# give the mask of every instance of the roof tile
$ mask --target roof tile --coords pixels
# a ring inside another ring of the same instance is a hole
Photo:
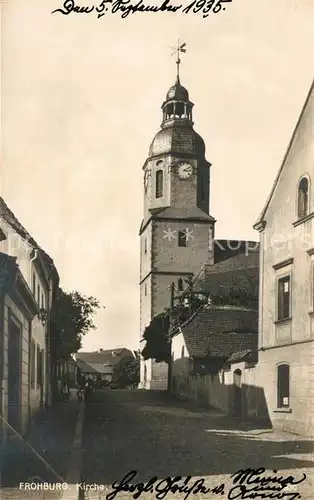
[[[211,306],[206,308],[201,309],[197,315],[187,324],[181,327],[189,354],[193,357],[205,357],[209,356],[218,357],[229,358],[233,353],[249,349],[252,350],[257,349],[257,311],[247,309],[238,307],[224,306]]]

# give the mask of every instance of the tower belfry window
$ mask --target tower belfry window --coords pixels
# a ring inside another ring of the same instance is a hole
[[[187,247],[187,243],[188,239],[187,236],[187,232],[184,230],[180,231],[179,230],[178,237],[178,243],[179,247]]]
[[[163,171],[161,170],[157,170],[156,175],[156,198],[162,198],[163,196]]]

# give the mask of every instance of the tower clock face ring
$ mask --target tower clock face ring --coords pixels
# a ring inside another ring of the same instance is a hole
[[[185,179],[189,178],[192,175],[193,171],[193,166],[190,164],[185,162],[180,164],[178,170],[178,174],[181,179]]]

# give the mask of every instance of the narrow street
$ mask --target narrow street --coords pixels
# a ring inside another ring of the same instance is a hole
[[[298,488],[302,498],[308,500],[312,499],[313,441],[287,434],[279,434],[260,429],[248,428],[240,430],[239,422],[223,416],[215,411],[201,410],[187,403],[169,398],[168,394],[149,391],[131,391],[114,390],[97,392],[86,408],[83,447],[82,483],[102,485],[106,489],[102,492],[81,491],[81,498],[105,499],[106,495],[113,490],[111,486],[113,482],[121,480],[130,471],[135,469],[138,473],[130,483],[147,482],[152,476],[157,476],[160,480],[169,476],[192,476],[194,480],[204,477],[206,486],[212,488],[224,482],[225,488],[222,498],[227,498],[231,483],[230,475],[241,469],[265,467],[267,475],[272,475],[274,470],[286,477],[290,474],[299,479],[304,472],[308,477]],[[117,498],[124,496],[132,499],[132,493],[118,493]],[[211,498],[211,493],[206,495],[193,495],[194,498]],[[142,493],[141,498],[155,498],[155,495]],[[175,493],[174,497],[183,499],[185,494]]]

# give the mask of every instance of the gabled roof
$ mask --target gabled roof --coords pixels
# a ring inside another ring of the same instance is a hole
[[[0,197],[0,216],[4,218],[4,219],[22,238],[27,240],[30,244],[36,248],[39,248],[39,246],[36,242],[22,225],[14,214],[9,208],[2,197]]]
[[[258,338],[257,329],[257,311],[241,307],[229,306],[207,306],[199,310],[192,320],[181,326],[181,330],[190,356],[197,358],[214,357],[229,358],[233,353],[250,349],[250,350],[257,349]]]
[[[115,349],[102,350],[91,352],[80,352],[76,353],[76,361],[80,367],[80,363],[84,363],[89,366],[92,367],[95,372],[101,373],[105,370],[104,366],[113,366],[119,363],[122,359],[126,357],[130,357],[134,358],[134,353],[130,350],[126,348],[121,348]]]
[[[276,177],[269,195],[264,207],[258,219],[254,225],[253,228],[258,230],[260,225],[263,223],[266,213],[275,191],[285,165],[292,146],[294,142],[296,135],[302,120],[309,101],[310,97],[314,90],[314,79],[306,98],[302,109],[298,119],[289,143],[284,156],[283,160]]]
[[[16,233],[20,235],[23,239],[27,240],[31,246],[37,250],[40,256],[41,261],[45,270],[47,276],[50,272],[52,270],[59,281],[59,276],[53,261],[51,257],[42,249],[34,239],[22,225],[14,214],[9,208],[2,197],[0,197],[0,217],[3,217],[7,224],[13,228]]]
[[[33,295],[16,262],[16,257],[10,256],[1,252],[0,253],[0,295],[7,293],[11,296],[12,300],[20,307],[28,319],[32,319],[35,314],[39,312],[39,307]]]
[[[76,361],[78,367],[82,373],[99,373],[99,371],[82,360],[78,359]]]

